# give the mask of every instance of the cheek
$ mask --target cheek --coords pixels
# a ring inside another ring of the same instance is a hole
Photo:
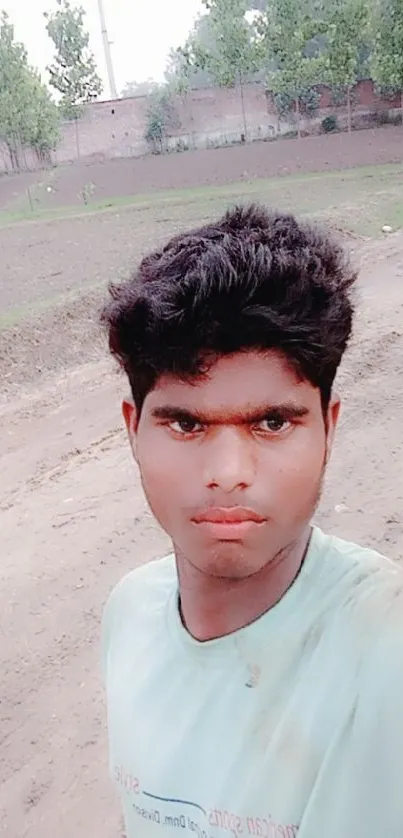
[[[184,446],[179,445],[167,438],[164,432],[139,434],[137,451],[138,461],[143,487],[149,503],[154,513],[159,519],[168,512],[169,507],[181,503],[181,497],[185,492],[191,478],[189,473],[192,460],[184,451]]]
[[[318,428],[316,432],[305,432],[295,436],[291,444],[285,444],[283,450],[278,449],[276,456],[275,469],[278,481],[278,488],[282,496],[292,496],[297,503],[299,498],[302,505],[307,497],[316,492],[323,473],[326,455],[326,439],[324,430]]]

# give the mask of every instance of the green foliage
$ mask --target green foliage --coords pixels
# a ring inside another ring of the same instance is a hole
[[[322,8],[321,32],[325,35],[325,47],[323,55],[323,81],[333,86],[346,89],[356,83],[358,79],[363,47],[367,33],[369,18],[369,11],[368,0],[324,0]]]
[[[84,27],[85,13],[84,8],[72,6],[69,0],[56,0],[58,7],[56,11],[44,14],[47,21],[46,29],[55,47],[55,55],[53,63],[47,68],[50,75],[50,83],[61,95],[61,108],[63,115],[69,118],[78,118],[84,103],[95,100],[102,93],[102,83],[97,71],[94,57],[89,48],[89,35]]]
[[[285,92],[279,92],[273,94],[273,99],[277,112],[279,116],[284,117],[289,116],[293,112],[295,104],[295,100],[292,96]]]
[[[26,112],[26,124],[27,128],[25,140],[27,144],[36,150],[39,156],[46,157],[50,150],[54,150],[60,138],[60,118],[58,109],[53,100],[46,86],[42,83],[39,75],[32,71],[32,75],[30,81],[31,97],[29,106]]]
[[[208,22],[210,41],[207,45],[199,40],[193,40],[188,44],[187,59],[189,65],[207,72],[220,86],[233,86],[239,82],[243,82],[248,75],[256,70],[258,65],[258,58],[253,26],[249,24],[245,16],[248,6],[247,0],[202,0],[208,14]]]
[[[300,132],[300,111],[305,109],[304,100],[308,91],[321,81],[321,60],[314,50],[308,50],[318,32],[312,13],[312,3],[307,0],[273,0],[258,22],[261,55],[265,57],[266,62],[272,62],[273,68],[267,75],[267,86],[277,96],[287,96],[294,101],[298,127],[298,135]]]
[[[324,118],[321,123],[321,130],[325,133],[333,133],[338,131],[338,124],[336,115],[332,114]]]
[[[295,130],[290,130],[281,135],[283,139],[292,140],[297,139],[298,135],[298,132]]]
[[[312,27],[312,19],[309,13],[310,5],[306,0],[273,0],[267,12],[260,22],[260,30],[263,48],[274,63],[276,69],[269,73],[268,82],[270,88],[275,93],[287,93],[295,100],[299,99],[306,89],[321,81],[320,75],[321,65],[318,56],[307,56],[307,47],[314,36],[315,32]]]
[[[165,73],[166,83],[171,90],[176,92],[180,95],[185,95],[189,90],[191,83],[191,78],[194,74],[186,57],[186,45],[185,48],[172,49],[169,54],[169,58]],[[194,77],[192,81],[194,86]]]
[[[142,82],[131,81],[133,82],[127,82],[121,93],[121,97],[125,98],[147,96],[151,94],[158,86],[157,82],[153,79],[148,79]]]
[[[352,128],[352,109],[355,102],[354,87],[359,80],[372,74],[383,94],[401,92],[403,110],[403,0],[202,0],[206,13],[199,18],[185,45],[171,53],[167,75],[177,91],[186,93],[189,87],[197,86],[196,78],[201,77],[206,85],[212,80],[220,85],[240,85],[245,129],[246,119],[243,97],[243,83],[250,79],[264,79],[280,114],[294,115],[300,135],[300,116],[314,114],[319,104],[318,84],[328,84],[331,88],[334,107],[347,105],[348,129]]]
[[[171,130],[175,128],[178,123],[170,88],[165,85],[161,85],[154,90],[148,99],[147,118],[147,123],[145,135],[146,140],[150,146],[153,153],[160,154],[165,150],[166,142]]]
[[[341,85],[331,85],[332,101],[333,107],[340,107],[350,103],[350,106],[354,106],[356,103],[357,97],[354,89]]]
[[[375,88],[376,92],[382,97],[387,100],[392,101],[396,99],[399,95],[401,91],[399,87],[389,84],[376,83]]]
[[[247,135],[247,124],[243,91],[244,82],[258,69],[258,47],[255,35],[255,27],[247,20],[246,13],[249,8],[248,0],[202,0],[207,12],[207,43],[198,38],[189,39],[185,49],[181,53],[188,79],[196,71],[207,73],[218,85],[230,87],[239,84],[244,128],[243,142]]]
[[[58,111],[38,73],[30,67],[24,46],[15,40],[13,27],[6,13],[2,12],[0,19],[0,138],[7,144],[13,166],[18,167],[21,148],[32,147],[40,157],[45,158],[56,145],[59,137],[59,124]]]
[[[403,91],[403,4],[402,0],[375,0],[374,19],[373,23],[375,35],[375,47],[372,67],[374,79],[381,85],[386,85],[397,90]]]
[[[301,110],[305,112],[306,115],[311,116],[316,112],[319,106],[321,97],[316,88],[312,87],[302,91],[301,90],[300,98]],[[284,92],[275,93],[273,97],[277,112],[281,116],[289,116],[294,112],[295,106],[295,98],[291,95]]]
[[[166,81],[173,89],[194,88],[198,89],[212,86],[214,80],[206,67],[202,68],[195,63],[195,55],[200,50],[214,50],[216,45],[210,23],[209,15],[200,15],[196,21],[192,30],[183,46],[170,51],[165,76]]]
[[[305,112],[308,116],[312,116],[317,110],[320,104],[321,96],[317,89],[314,87],[310,87],[301,93],[300,99],[302,107]]]

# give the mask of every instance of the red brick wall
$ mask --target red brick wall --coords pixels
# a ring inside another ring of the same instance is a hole
[[[62,140],[53,158],[57,164],[76,160],[78,155],[85,160],[101,160],[119,157],[137,157],[149,152],[144,136],[147,119],[146,115],[148,104],[145,97],[95,103],[88,106],[78,123],[67,123],[62,126]],[[186,97],[177,96],[174,101],[176,117],[175,127],[171,131],[170,145],[174,148],[178,142],[205,147],[209,144],[221,145],[226,142],[239,141],[244,130],[240,89],[213,88],[190,91]],[[251,84],[244,87],[244,101],[249,139],[275,135],[279,128],[279,120],[270,95],[266,95],[263,84]],[[354,108],[358,118],[362,119],[372,112],[400,107],[400,96],[394,101],[381,100],[376,94],[372,80],[366,80],[359,83],[354,90]],[[320,86],[321,98],[320,109],[316,116],[319,120],[329,113],[338,111],[341,124],[345,119],[345,108],[335,108],[332,103],[331,92],[327,86]],[[0,170],[4,168],[8,153],[0,148]],[[283,120],[280,127],[282,134],[296,126]],[[27,153],[26,158],[28,167],[34,167],[36,162],[34,156]]]
[[[365,107],[369,110],[383,110],[387,109],[400,108],[400,94],[391,99],[381,98],[376,92],[374,84],[371,79],[366,79],[359,82],[354,88],[354,107]],[[332,91],[327,85],[317,87],[321,94],[320,109],[332,108]]]
[[[122,156],[141,156],[149,151],[144,136],[146,123],[147,101],[145,97],[95,103],[88,107],[78,125],[79,151],[83,158],[103,159]],[[205,146],[209,144],[238,141],[244,132],[240,89],[212,88],[191,91],[184,97],[178,96],[174,98],[176,122],[170,133],[172,138],[171,143],[173,147],[180,139],[190,145]],[[244,101],[247,123],[247,130],[250,138],[267,137],[278,132],[278,117],[271,98],[260,84],[251,84],[244,87]],[[400,107],[400,95],[393,102],[382,99],[376,94],[372,80],[363,80],[354,89],[354,107],[358,114]],[[56,155],[58,162],[74,160],[77,156],[76,126],[70,123],[63,126],[63,138]],[[321,99],[318,115],[319,120],[330,111],[339,111],[341,122],[345,111],[343,107],[337,108],[333,105],[330,87],[320,86]],[[282,127],[283,132],[294,127],[283,122]]]

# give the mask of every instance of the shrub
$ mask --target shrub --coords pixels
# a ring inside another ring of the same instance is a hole
[[[309,87],[302,91],[299,96],[300,110],[309,117],[313,115],[319,107],[320,101],[320,95],[315,87]],[[295,96],[292,96],[284,92],[279,93],[275,93],[273,97],[278,114],[283,117],[289,116],[291,114],[295,114]]]
[[[145,138],[151,149],[154,154],[162,154],[166,149],[166,141],[171,131],[178,127],[179,122],[176,114],[170,89],[163,85],[157,88],[148,96],[147,117],[147,121],[145,134]]]
[[[189,149],[189,144],[185,141],[183,139],[179,138],[176,143],[175,147],[175,151],[178,153],[182,153],[188,151]]]
[[[338,121],[337,123],[337,118],[333,113],[323,119],[321,123],[321,130],[325,133],[333,133],[339,130]]]
[[[387,110],[385,111],[378,111],[372,114],[374,124],[381,127],[388,125],[398,125],[402,124],[402,113],[394,113]]]

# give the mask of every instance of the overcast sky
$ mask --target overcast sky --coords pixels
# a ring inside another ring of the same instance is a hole
[[[112,52],[118,91],[129,81],[140,81],[151,77],[162,81],[167,55],[171,47],[179,46],[185,39],[198,13],[203,9],[201,0],[103,0],[110,40],[113,41]],[[43,72],[52,55],[52,45],[46,33],[43,13],[55,7],[55,0],[0,0],[0,8],[6,10],[15,26],[16,37],[26,44],[31,62]],[[83,5],[87,12],[87,21],[91,36],[91,47],[95,53],[101,75],[104,81],[104,97],[108,99],[109,91],[104,62],[98,12],[98,0],[77,0],[77,5]]]

